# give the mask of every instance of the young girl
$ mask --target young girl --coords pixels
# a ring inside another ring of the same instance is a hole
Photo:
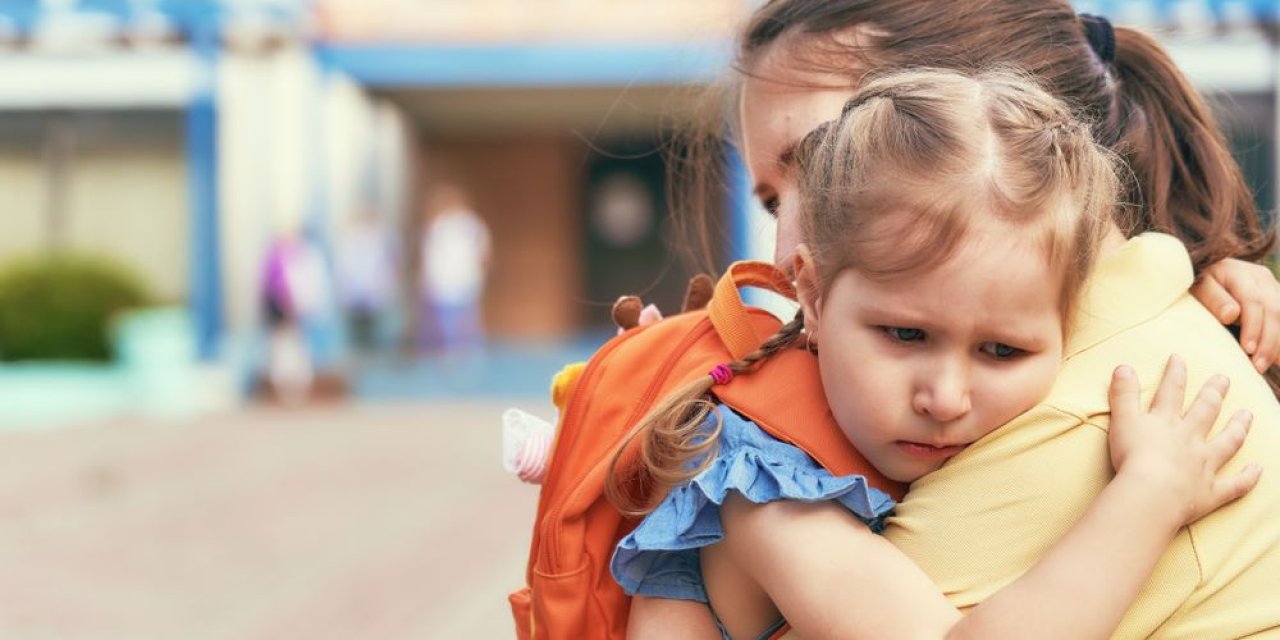
[[[1108,238],[1118,188],[1111,158],[1058,101],[1016,74],[995,71],[971,76],[919,69],[874,79],[853,94],[839,119],[813,130],[795,149],[802,199],[798,210],[802,239],[794,260],[802,313],[757,353],[727,366],[737,375],[769,375],[768,355],[793,346],[813,349],[835,421],[868,461],[891,480],[913,483],[1034,405],[1049,392],[1059,369],[1074,307],[1097,253]],[[796,448],[772,439],[750,422],[705,398],[716,378],[701,379],[662,403],[638,425],[646,476],[668,492],[658,505],[629,505],[616,484],[612,493],[623,509],[648,516],[618,547],[611,567],[617,580],[633,596],[631,636],[669,634],[672,622],[734,638],[766,637],[787,621],[805,638],[928,635],[1106,637],[1112,632],[1176,530],[1249,491],[1258,479],[1258,467],[1216,480],[1214,474],[1241,445],[1250,417],[1237,414],[1222,434],[1205,443],[1225,392],[1225,379],[1212,381],[1185,415],[1181,412],[1186,371],[1174,359],[1148,415],[1137,407],[1137,382],[1130,369],[1117,369],[1112,398],[1111,459],[1117,474],[1076,526],[1029,572],[962,618],[916,566],[876,534],[893,503],[859,477],[833,477]],[[760,538],[772,535],[805,542],[781,561]],[[673,600],[709,602],[714,617]],[[844,536],[849,518],[866,524]],[[618,470],[614,482],[630,482],[627,470]]]

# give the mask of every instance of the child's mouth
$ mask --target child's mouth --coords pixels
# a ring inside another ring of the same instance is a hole
[[[912,457],[928,460],[935,460],[946,459],[955,456],[966,448],[966,445],[956,445],[939,447],[922,443],[906,441],[897,441],[896,443],[899,448]]]

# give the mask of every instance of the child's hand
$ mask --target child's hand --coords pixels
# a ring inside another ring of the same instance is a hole
[[[1158,499],[1167,499],[1181,517],[1181,524],[1188,524],[1248,493],[1257,483],[1261,473],[1260,465],[1250,464],[1238,473],[1218,476],[1220,469],[1240,449],[1251,425],[1252,415],[1246,411],[1237,412],[1217,436],[1207,437],[1220,412],[1229,384],[1224,376],[1215,376],[1207,382],[1184,414],[1183,409],[1187,382],[1185,363],[1175,354],[1170,359],[1149,410],[1143,411],[1140,402],[1140,385],[1135,373],[1129,366],[1116,368],[1110,389],[1111,421],[1109,440],[1112,462],[1118,476],[1128,474],[1148,485]]]

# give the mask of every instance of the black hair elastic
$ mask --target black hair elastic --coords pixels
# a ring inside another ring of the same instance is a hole
[[[1080,13],[1078,17],[1084,28],[1089,45],[1105,65],[1114,62],[1116,50],[1114,30],[1111,23],[1105,17],[1084,13]]]

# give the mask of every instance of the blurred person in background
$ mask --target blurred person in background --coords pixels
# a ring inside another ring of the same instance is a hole
[[[484,348],[484,332],[481,308],[485,280],[491,256],[491,242],[489,228],[474,210],[464,192],[454,185],[445,184],[435,190],[424,213],[422,229],[420,278],[422,301],[422,311],[419,318],[418,347],[429,352],[434,348],[445,354],[477,352]]]
[[[298,228],[288,228],[277,236],[268,247],[264,264],[261,292],[268,328],[266,380],[274,398],[285,404],[300,404],[309,399],[315,376],[313,359],[304,326],[308,319],[323,307],[323,301],[329,284],[323,258],[318,248]]]
[[[383,220],[376,210],[365,208],[352,217],[339,239],[337,258],[337,276],[340,298],[353,344],[358,351],[368,351],[377,347],[379,319],[394,303],[397,283],[396,260],[391,239]]]

